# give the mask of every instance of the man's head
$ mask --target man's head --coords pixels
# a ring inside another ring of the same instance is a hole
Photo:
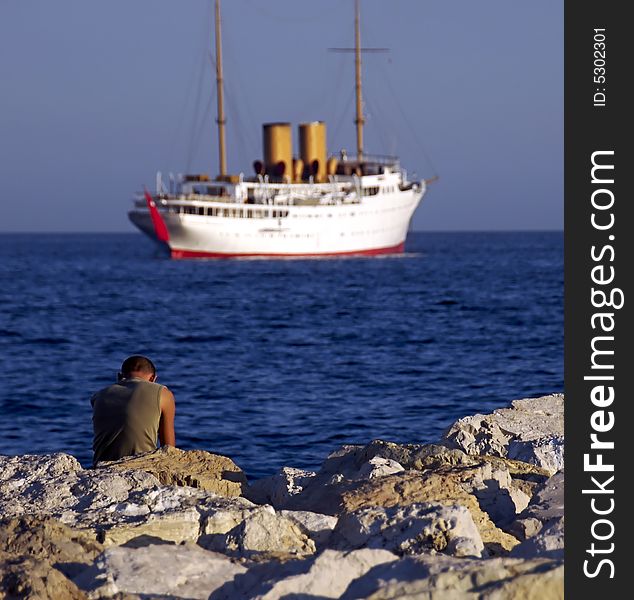
[[[138,378],[153,382],[156,378],[156,369],[151,360],[144,356],[140,355],[134,355],[129,357],[122,363],[121,370],[119,374],[119,379],[125,379]]]

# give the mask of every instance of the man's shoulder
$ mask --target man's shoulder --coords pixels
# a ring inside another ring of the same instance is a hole
[[[162,390],[165,386],[161,384],[144,380],[135,380],[135,383],[138,383],[140,386],[145,387],[148,389]]]
[[[109,394],[118,387],[119,383],[114,383],[100,389],[93,394],[90,399],[91,405],[94,405],[95,401],[99,398]]]

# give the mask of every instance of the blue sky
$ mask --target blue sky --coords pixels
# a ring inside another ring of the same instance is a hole
[[[217,171],[215,95],[211,58],[211,0],[0,0],[0,172],[2,213],[0,231],[134,231],[126,216],[132,193],[144,185],[153,186],[156,172]],[[364,80],[367,152],[399,154],[408,171],[424,177],[440,175],[414,216],[413,227],[420,230],[479,230],[562,229],[563,225],[563,2],[490,0],[362,0],[362,44],[390,48],[390,53],[364,55]],[[326,120],[329,150],[354,149],[353,56],[328,52],[327,48],[352,45],[353,0],[223,0],[224,65],[227,84],[229,171],[250,173],[253,160],[261,157],[261,123],[272,121]]]

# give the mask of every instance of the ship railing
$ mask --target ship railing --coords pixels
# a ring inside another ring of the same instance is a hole
[[[384,166],[389,166],[399,170],[400,166],[400,160],[398,156],[392,155],[368,154],[364,153],[361,161],[359,161],[357,156],[350,156],[343,154],[340,158],[341,163],[355,164],[359,164],[359,162],[367,164],[376,164]]]
[[[183,194],[172,194],[160,193],[152,195],[159,207],[200,205],[204,206],[210,203],[226,206],[234,206],[238,204],[277,205],[332,205],[346,203],[358,203],[360,199],[360,190],[358,178],[346,181],[339,181],[336,177],[332,177],[330,182],[301,184],[275,183],[268,182],[263,185],[235,188],[236,195],[212,195],[195,193]],[[147,205],[143,194],[137,193],[134,198],[136,208],[143,208]]]

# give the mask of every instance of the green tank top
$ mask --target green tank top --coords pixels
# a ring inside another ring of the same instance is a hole
[[[118,460],[123,457],[155,450],[157,446],[158,430],[161,412],[160,405],[161,392],[164,386],[140,379],[123,379],[117,383],[99,391],[90,399],[93,410],[93,462]]]

